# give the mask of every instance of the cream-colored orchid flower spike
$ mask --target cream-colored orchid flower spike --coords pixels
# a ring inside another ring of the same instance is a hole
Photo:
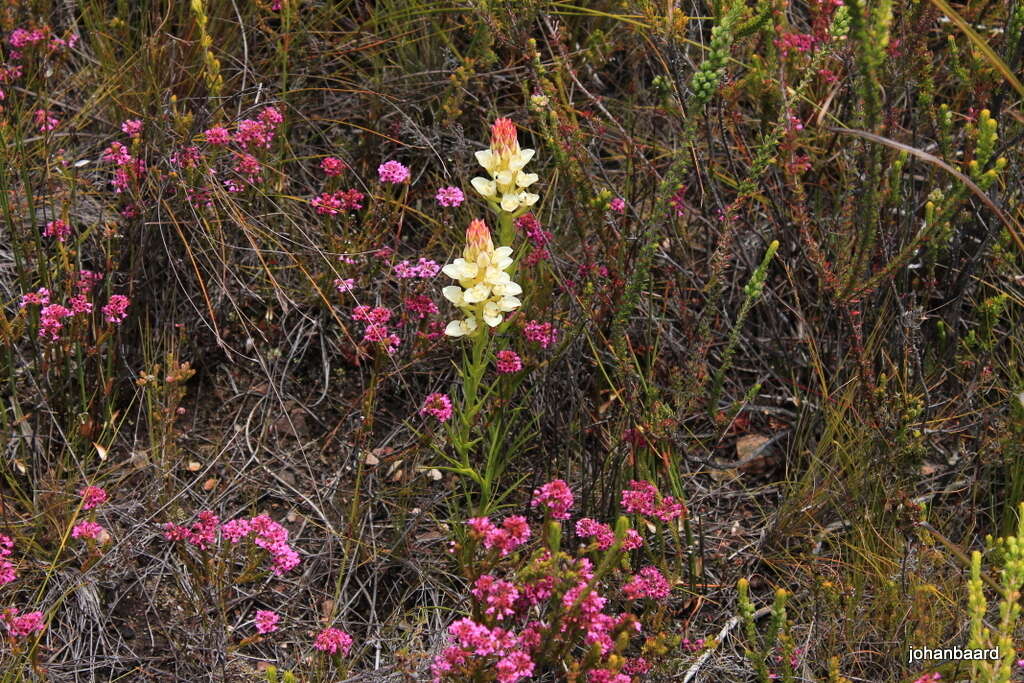
[[[472,179],[471,184],[484,198],[500,207],[502,211],[514,214],[534,205],[540,198],[535,194],[525,190],[539,179],[536,173],[524,173],[522,169],[534,157],[535,149],[520,149],[515,124],[508,118],[498,118],[492,126],[490,149],[475,152],[477,160],[492,178],[476,177]]]
[[[495,248],[489,229],[482,220],[474,219],[466,230],[466,245],[463,251],[463,256],[444,266],[441,272],[457,281],[459,285],[449,285],[442,289],[443,296],[462,311],[463,319],[451,321],[445,329],[445,334],[453,337],[472,336],[480,327],[480,321],[491,327],[499,325],[503,319],[503,315],[521,306],[521,301],[515,296],[522,293],[522,289],[506,271],[513,263],[511,247],[503,246]]]

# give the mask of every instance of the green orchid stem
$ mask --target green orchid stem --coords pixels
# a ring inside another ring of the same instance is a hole
[[[471,345],[469,354],[463,358],[463,400],[459,418],[454,426],[457,431],[452,441],[458,453],[460,465],[466,475],[480,486],[480,495],[479,508],[481,512],[486,511],[491,499],[491,482],[484,476],[477,472],[470,461],[470,454],[473,449],[472,433],[475,420],[481,409],[480,386],[489,361],[487,351],[491,336],[481,320],[477,332],[470,337]]]
[[[499,244],[502,246],[508,246],[512,245],[514,236],[514,215],[505,211],[498,211],[498,226]]]

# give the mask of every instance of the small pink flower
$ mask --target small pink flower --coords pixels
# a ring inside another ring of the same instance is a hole
[[[610,201],[610,209],[615,212],[620,214],[624,213],[626,206],[624,199],[620,197],[616,197]]]
[[[581,518],[576,522],[575,529],[577,536],[584,537],[593,537],[599,550],[606,550],[613,546],[615,538],[614,532],[608,524],[601,523],[589,518]]]
[[[0,618],[6,626],[11,636],[17,638],[25,637],[29,635],[33,632],[42,632],[46,626],[44,617],[42,612],[37,611],[24,614],[19,616],[17,608],[9,608],[0,613]]]
[[[496,355],[496,359],[497,371],[502,374],[509,374],[517,372],[521,370],[523,366],[521,358],[515,351],[509,350],[501,350]]]
[[[94,540],[104,533],[105,529],[98,523],[91,521],[82,521],[75,525],[72,531],[72,538],[80,538]]]
[[[342,630],[335,628],[326,628],[317,635],[314,643],[314,647],[319,650],[333,655],[340,652],[344,657],[348,655],[353,644],[353,640],[351,636]]]
[[[269,610],[258,610],[255,614],[254,621],[256,629],[259,634],[264,634],[273,632],[278,629],[277,625],[281,617],[274,612]]]
[[[337,277],[333,283],[338,293],[344,293],[353,290],[355,287],[355,282],[354,278],[342,279]]]
[[[50,303],[50,293],[48,289],[44,288],[39,288],[35,293],[27,293],[22,296],[19,306],[19,308],[24,308],[30,305],[36,305],[45,306]]]
[[[43,231],[43,236],[54,238],[63,243],[71,233],[71,226],[61,219],[57,219],[47,223]]]
[[[403,303],[407,311],[418,316],[418,318],[423,319],[430,315],[438,314],[439,310],[436,304],[427,295],[415,295],[406,298]]]
[[[60,332],[63,327],[62,319],[71,316],[72,312],[64,306],[57,304],[51,304],[42,308],[40,312],[40,322],[39,337],[52,341],[56,341],[60,339]]]
[[[556,341],[558,334],[558,330],[550,322],[529,321],[523,331],[524,337],[528,340],[539,344],[542,348],[546,349]]]
[[[433,260],[421,257],[414,265],[409,260],[405,260],[395,265],[394,270],[396,277],[405,279],[412,278],[429,279],[437,275],[441,268],[441,266]]]
[[[87,300],[87,296],[83,294],[80,294],[70,298],[69,301],[71,308],[72,314],[77,315],[86,315],[92,312],[93,308],[93,304]]]
[[[107,304],[102,307],[102,312],[106,321],[118,325],[126,319],[127,315],[126,311],[131,301],[124,295],[115,294],[111,296]]]
[[[343,161],[335,157],[325,157],[320,164],[322,171],[328,176],[340,176],[347,167],[347,165]]]
[[[89,294],[97,283],[103,279],[103,274],[83,269],[78,271],[75,287],[80,294]]]
[[[668,597],[671,592],[671,586],[658,569],[651,565],[640,570],[623,588],[624,595],[631,600],[643,598],[662,600]]]
[[[39,109],[34,112],[34,120],[40,132],[44,133],[52,131],[59,126],[60,121],[47,110],[43,109]]]
[[[124,121],[121,125],[122,132],[131,137],[137,137],[141,134],[143,127],[143,122],[138,119],[130,119]]]
[[[531,676],[534,670],[534,663],[530,656],[525,652],[521,651],[514,651],[499,659],[495,667],[498,683],[515,683],[520,680]]]
[[[222,525],[221,530],[223,537],[228,539],[232,544],[236,544],[249,535],[252,531],[251,522],[246,519],[235,519],[229,521]]]
[[[231,139],[231,134],[226,128],[218,126],[205,130],[204,135],[208,144],[216,146],[224,146],[230,143]]]
[[[568,511],[573,504],[574,500],[573,494],[564,480],[556,479],[534,490],[531,507],[544,506],[554,520],[563,520],[568,519],[569,515]]]
[[[394,159],[381,164],[378,168],[378,172],[380,181],[385,183],[396,184],[407,182],[411,176],[409,168]]]
[[[438,205],[442,207],[458,207],[464,202],[465,198],[463,191],[459,187],[450,186],[439,188],[435,197]]]
[[[451,400],[447,395],[440,393],[430,393],[426,398],[422,407],[419,411],[421,415],[432,415],[442,423],[451,418],[453,411]]]
[[[0,586],[8,584],[16,580],[17,576],[14,565],[10,562],[6,560],[0,560]]]

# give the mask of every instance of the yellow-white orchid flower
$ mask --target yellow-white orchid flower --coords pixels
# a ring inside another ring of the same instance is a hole
[[[465,319],[449,322],[444,333],[453,337],[472,335],[477,329],[479,320],[493,328],[502,322],[504,314],[514,310],[522,304],[516,296],[522,293],[522,288],[514,282],[506,271],[513,263],[511,247],[504,246],[495,248],[488,228],[482,220],[476,219],[469,224],[466,234],[467,243],[462,257],[443,267],[442,272],[457,281],[459,285],[449,285],[442,289],[442,295],[463,312]]]
[[[471,184],[487,201],[497,202],[503,211],[514,213],[523,207],[532,206],[539,199],[538,195],[528,192],[527,188],[538,180],[537,174],[523,172],[523,168],[534,157],[535,149],[520,149],[515,124],[508,118],[498,118],[492,126],[490,149],[475,152],[476,159],[492,178],[476,177],[472,179]]]

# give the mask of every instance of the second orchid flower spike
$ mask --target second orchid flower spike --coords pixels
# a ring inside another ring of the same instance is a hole
[[[529,207],[536,203],[539,197],[526,189],[538,180],[537,173],[523,173],[523,169],[536,153],[534,149],[520,149],[515,125],[509,118],[498,118],[492,126],[490,148],[475,153],[478,162],[492,178],[474,177],[471,182],[473,186],[485,199],[496,204],[504,212],[515,213]]]
[[[459,281],[459,285],[451,285],[443,288],[442,295],[462,311],[464,319],[451,321],[445,329],[445,334],[454,337],[473,335],[477,330],[481,320],[490,327],[495,327],[503,321],[503,314],[514,310],[522,304],[516,296],[522,293],[522,289],[506,271],[513,263],[511,247],[505,246],[495,248],[488,228],[482,220],[474,219],[466,230],[466,244],[462,258],[457,258],[442,269],[443,274]]]

